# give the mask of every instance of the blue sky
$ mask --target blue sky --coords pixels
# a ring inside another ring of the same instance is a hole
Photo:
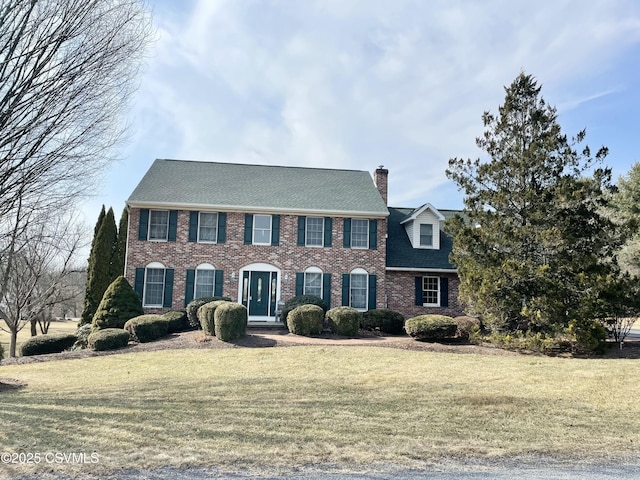
[[[150,0],[158,38],[150,53],[139,87],[126,114],[131,135],[118,154],[123,159],[105,172],[101,187],[83,207],[84,220],[92,227],[102,204],[113,207],[117,218],[131,192],[155,158],[374,170],[380,164],[389,169],[389,203],[393,206],[417,206],[428,202],[439,208],[462,208],[462,195],[444,176],[449,157],[476,158],[482,155],[474,141],[483,131],[481,116],[485,109],[495,113],[504,99],[504,90],[522,70],[537,77],[546,101],[557,107],[564,133],[570,136],[586,127],[586,142],[595,151],[604,144],[611,150],[606,162],[618,178],[640,159],[639,113],[640,101],[640,3],[636,0],[483,1],[437,0]]]

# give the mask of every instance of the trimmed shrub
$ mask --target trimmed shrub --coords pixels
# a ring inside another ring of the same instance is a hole
[[[360,312],[354,308],[347,306],[341,306],[329,310],[326,314],[331,331],[337,335],[348,336],[352,337],[357,336],[362,316]]]
[[[188,322],[190,327],[197,329],[201,329],[202,328],[197,314],[200,307],[204,304],[219,300],[232,301],[230,297],[203,297],[196,299],[192,300],[186,307],[186,313]]]
[[[124,328],[131,336],[132,340],[142,343],[153,341],[163,337],[167,335],[169,322],[161,315],[152,314],[148,314],[132,318],[125,323]]]
[[[72,347],[77,339],[76,334],[46,334],[28,338],[24,343],[22,343],[20,352],[21,356],[29,356],[54,353],[59,353]]]
[[[379,331],[381,332],[395,335],[404,333],[404,317],[401,313],[391,310],[380,309],[382,310],[370,310],[362,314],[360,327],[366,330]]]
[[[469,340],[472,333],[476,331],[480,331],[482,326],[480,319],[475,317],[467,316],[459,316],[454,318],[457,325],[456,337],[465,340]]]
[[[324,316],[324,311],[321,306],[310,304],[303,305],[300,305],[289,312],[287,318],[287,326],[290,332],[299,335],[306,336],[319,335],[322,331]]]
[[[111,328],[117,328],[122,329],[128,320],[137,316],[144,314],[140,298],[127,281],[124,276],[119,276],[108,287],[93,318],[92,325],[92,332],[102,329]]]
[[[248,312],[246,307],[238,303],[232,302],[221,301],[214,311],[214,316],[215,334],[218,339],[225,342],[229,342],[240,338],[246,335],[246,331],[248,319]]]
[[[92,326],[91,323],[80,325],[76,331],[76,335],[77,339],[73,346],[72,346],[71,350],[77,350],[86,349],[88,346],[88,338],[91,333]]]
[[[187,316],[185,311],[168,311],[161,316],[168,321],[168,332],[173,333],[182,331],[186,329],[188,324],[187,320]]]
[[[197,314],[202,329],[206,335],[215,336],[215,312],[218,307],[226,303],[231,303],[226,300],[217,300],[206,303],[199,307]]]
[[[283,323],[287,324],[287,319],[290,312],[297,307],[303,305],[316,305],[321,307],[323,311],[323,315],[328,311],[328,307],[325,301],[320,298],[316,296],[310,295],[299,295],[288,300],[283,307],[281,319],[282,319]]]
[[[405,331],[413,338],[424,341],[434,341],[446,338],[450,338],[455,336],[457,328],[457,324],[454,319],[448,316],[440,315],[422,315],[405,320]]]
[[[113,350],[127,346],[130,339],[130,335],[129,332],[122,329],[110,328],[99,330],[89,335],[87,343],[89,347],[97,351]]]

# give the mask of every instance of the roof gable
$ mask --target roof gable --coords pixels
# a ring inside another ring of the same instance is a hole
[[[405,219],[401,221],[401,225],[417,219],[421,214],[427,210],[431,211],[436,217],[440,221],[444,221],[445,217],[435,208],[431,204],[427,203],[416,209]]]

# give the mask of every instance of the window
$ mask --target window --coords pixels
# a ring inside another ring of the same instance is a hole
[[[195,287],[194,298],[213,297],[215,289],[215,269],[209,264],[199,265],[196,270],[195,275]]]
[[[440,291],[440,281],[439,277],[423,277],[423,305],[437,306],[441,303],[439,301]]]
[[[320,217],[306,217],[306,233],[305,246],[323,246],[324,226],[324,218]]]
[[[318,269],[314,268],[309,268],[304,274],[304,286],[303,295],[313,295],[322,298],[322,284],[323,276],[322,272]]]
[[[351,273],[350,276],[350,292],[349,290],[350,300],[349,305],[354,308],[360,310],[367,310],[368,275],[365,273]]]
[[[144,307],[162,307],[164,298],[165,267],[157,268],[155,266],[151,268],[147,267],[145,271],[144,296]]]
[[[199,212],[198,233],[198,242],[207,242],[214,243],[217,241],[218,231],[218,213],[211,213]]]
[[[433,246],[433,224],[420,224],[420,246],[429,247]]]
[[[253,244],[266,245],[271,245],[271,229],[272,217],[269,215],[253,215]]]
[[[150,210],[149,215],[149,233],[148,240],[164,241],[168,241],[169,219],[169,211],[157,210]]]
[[[369,220],[365,219],[351,219],[351,248],[369,248]]]

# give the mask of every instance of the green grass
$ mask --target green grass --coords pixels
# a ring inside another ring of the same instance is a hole
[[[77,329],[78,320],[67,320],[65,321],[52,321],[48,333],[52,334],[55,333],[75,333]],[[9,357],[10,334],[8,332],[8,328],[4,321],[0,320],[0,328],[4,329],[0,331],[0,344],[4,349],[5,358]],[[20,345],[29,338],[31,337],[30,330],[30,325],[26,325],[18,334],[16,351],[18,356],[20,351]],[[38,334],[40,334],[39,326],[38,328]]]
[[[636,457],[640,435],[640,382],[635,381],[638,371],[637,360],[588,360],[519,356],[485,356],[446,354],[371,347],[293,347],[264,349],[182,350],[122,354],[104,357],[0,367],[0,376],[18,379],[29,384],[23,389],[0,392],[1,446],[8,452],[98,452],[99,465],[39,465],[11,472],[39,472],[49,469],[77,472],[167,466],[207,465],[246,469],[254,466],[293,467],[316,463],[350,465],[398,464],[417,468],[425,462],[472,457],[493,458],[534,455],[550,455],[562,459],[606,461]]]

